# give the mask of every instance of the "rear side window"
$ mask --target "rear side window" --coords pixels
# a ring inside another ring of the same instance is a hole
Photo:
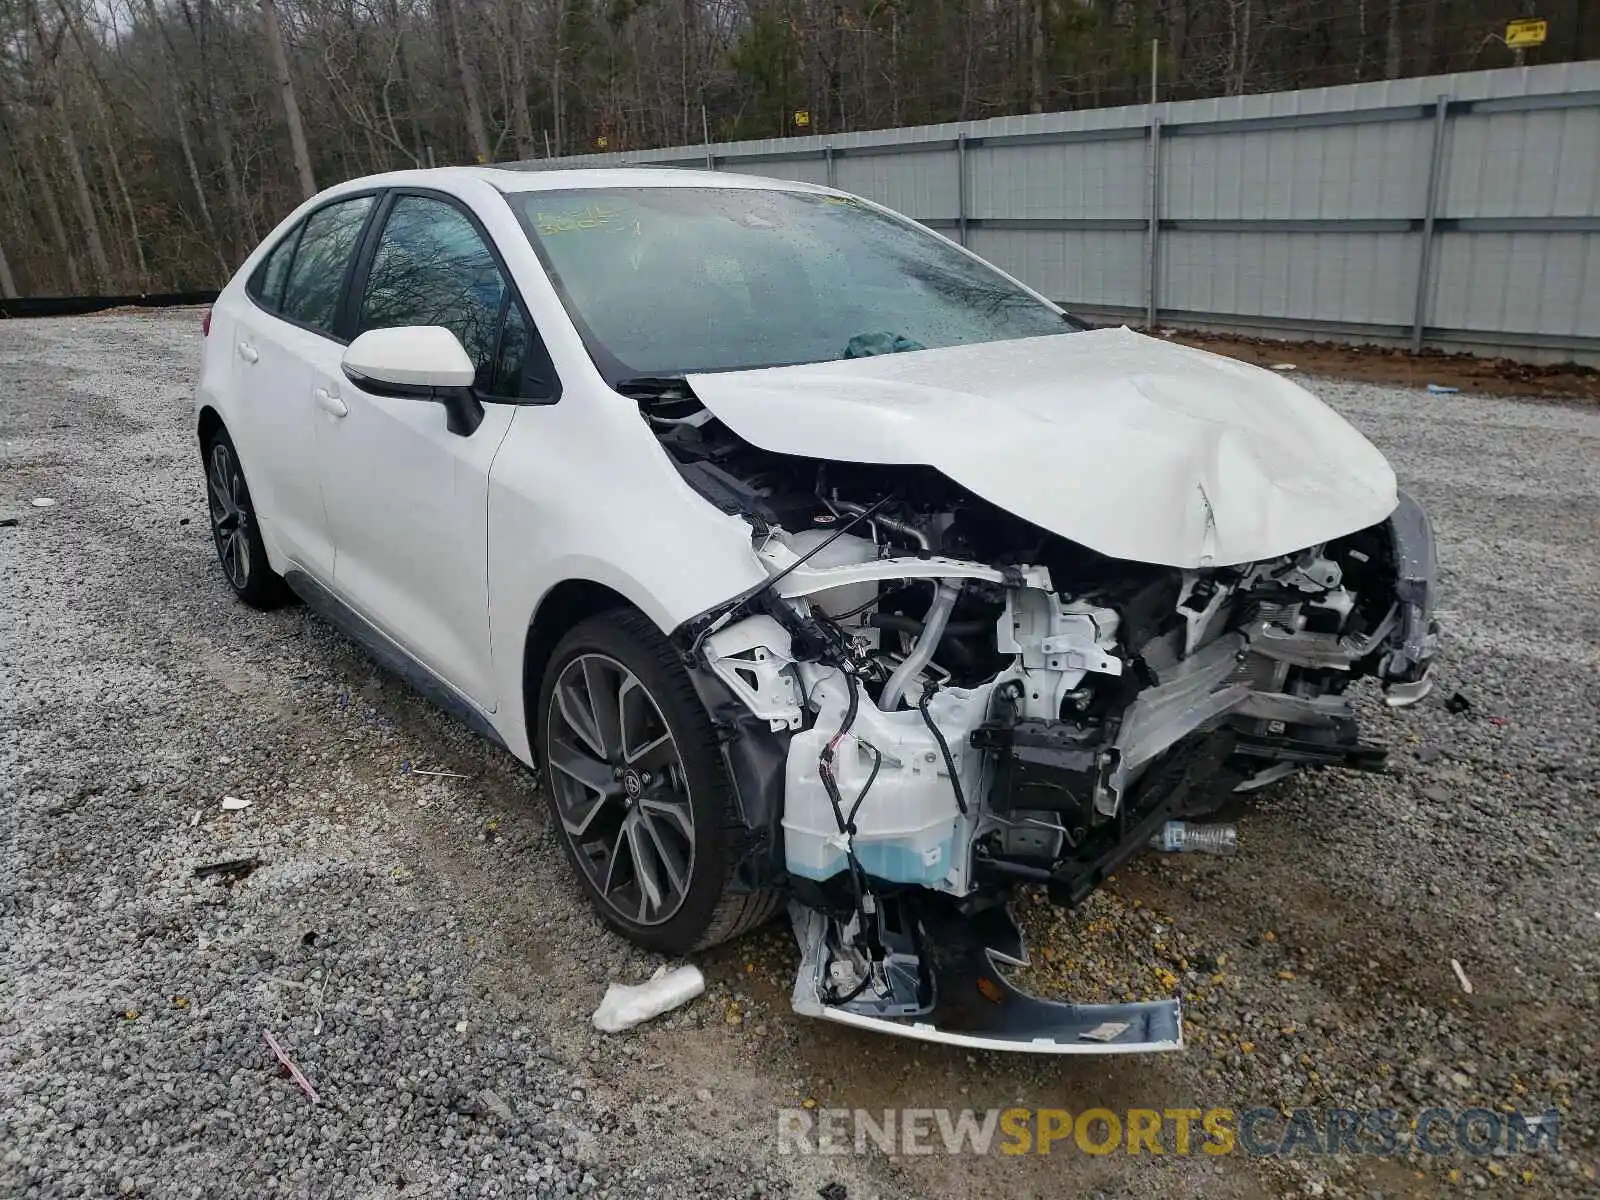
[[[285,284],[280,311],[283,316],[306,326],[331,333],[335,322],[343,282],[373,200],[370,195],[326,206],[307,217]]]
[[[280,308],[284,284],[287,277],[296,246],[304,223],[295,226],[258,266],[247,283],[247,293],[263,307],[275,312]]]

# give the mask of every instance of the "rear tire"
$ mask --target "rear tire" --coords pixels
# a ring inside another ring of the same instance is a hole
[[[240,600],[254,609],[271,610],[286,604],[292,595],[284,580],[270,567],[247,483],[244,478],[236,450],[226,430],[219,426],[202,441],[202,452],[211,527],[219,561],[227,581]]]
[[[679,954],[727,941],[771,919],[783,900],[779,891],[732,892],[728,887],[742,840],[742,825],[712,724],[681,662],[655,626],[639,612],[615,609],[580,623],[558,643],[546,669],[538,698],[538,735],[535,749],[553,827],[586,894],[606,924],[637,944],[662,953]]]

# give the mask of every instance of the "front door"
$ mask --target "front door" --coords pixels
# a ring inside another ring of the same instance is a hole
[[[334,575],[338,595],[426,667],[486,713],[498,708],[490,657],[487,544],[488,484],[492,462],[516,410],[514,404],[489,401],[482,424],[468,437],[449,432],[443,407],[430,401],[386,398],[364,392],[343,376],[335,346],[315,366],[313,382],[319,471],[336,553]],[[454,204],[433,196],[401,193],[393,198],[366,272],[357,272],[353,337],[371,328],[440,325],[453,330],[479,369],[477,389],[484,398],[517,392],[500,386],[501,329],[515,300],[504,274],[472,221]]]

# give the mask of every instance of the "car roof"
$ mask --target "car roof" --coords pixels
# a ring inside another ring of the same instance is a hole
[[[725,172],[665,167],[605,167],[566,169],[465,166],[396,171],[340,184],[339,191],[359,186],[444,186],[473,179],[487,183],[504,194],[577,189],[710,187],[752,189],[777,189],[808,192],[829,193],[833,190],[808,183]]]

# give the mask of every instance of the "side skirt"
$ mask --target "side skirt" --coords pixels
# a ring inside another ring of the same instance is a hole
[[[487,716],[446,682],[344,602],[303,571],[292,569],[284,574],[285,583],[315,612],[341,633],[356,643],[383,668],[401,679],[426,699],[461,722],[474,732],[503,748],[505,743]]]

